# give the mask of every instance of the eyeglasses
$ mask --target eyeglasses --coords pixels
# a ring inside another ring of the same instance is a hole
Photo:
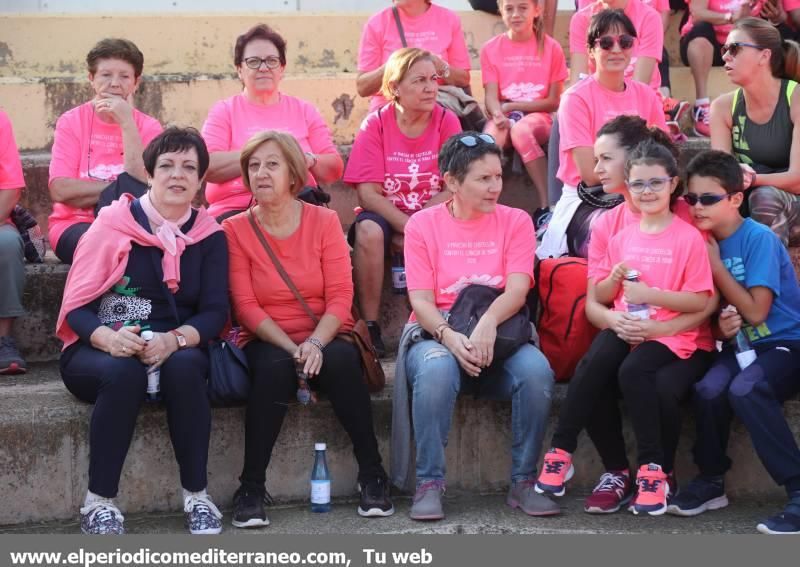
[[[744,42],[731,42],[721,46],[721,51],[722,57],[729,53],[731,57],[735,58],[742,47],[748,47],[760,50],[764,50],[765,48],[752,43]]]
[[[261,68],[262,64],[265,65],[269,69],[275,69],[281,66],[281,61],[279,57],[275,56],[269,56],[265,58],[253,57],[244,58],[244,63],[248,68],[256,70]]]
[[[693,193],[686,193],[683,198],[689,206],[694,206],[699,203],[704,206],[712,206],[727,198],[731,198],[732,194],[719,195],[709,194],[698,195]]]
[[[658,177],[647,180],[637,180],[630,182],[625,182],[630,192],[634,194],[641,194],[648,188],[655,193],[661,192],[668,184],[672,179],[672,177]]]
[[[604,35],[594,40],[594,45],[605,51],[609,51],[613,48],[615,44],[619,46],[621,50],[627,50],[632,48],[635,42],[635,37],[627,34],[621,34],[616,36],[610,35]]]
[[[496,142],[492,136],[488,134],[483,133],[476,136],[470,135],[466,135],[459,138],[459,142],[468,147],[474,147],[481,141],[488,144],[495,144]]]

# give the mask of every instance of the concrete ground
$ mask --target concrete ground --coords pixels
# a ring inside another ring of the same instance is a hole
[[[408,519],[410,497],[395,497],[396,512],[391,518],[367,519],[359,517],[356,512],[357,501],[336,501],[331,512],[325,515],[312,514],[306,505],[268,507],[271,526],[256,530],[239,530],[230,526],[230,510],[224,510],[225,533],[232,535],[268,534],[635,534],[755,534],[758,522],[780,510],[784,503],[778,500],[735,499],[728,508],[693,518],[682,518],[666,515],[658,517],[644,517],[625,512],[604,516],[588,515],[582,509],[586,492],[575,492],[562,498],[563,514],[548,518],[532,518],[506,506],[503,494],[448,494],[445,499],[446,520],[426,524]],[[128,533],[145,534],[184,534],[182,513],[165,514],[130,514],[125,522]],[[76,520],[0,527],[0,534],[70,534],[80,532]]]

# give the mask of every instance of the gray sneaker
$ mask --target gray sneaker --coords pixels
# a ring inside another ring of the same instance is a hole
[[[412,520],[440,520],[445,517],[442,506],[442,496],[445,491],[445,483],[441,480],[435,480],[422,483],[417,489],[409,515]]]
[[[26,363],[18,350],[15,342],[13,338],[9,336],[0,336],[0,375],[24,374],[27,369]]]
[[[543,494],[537,493],[534,488],[536,481],[535,479],[521,481],[512,483],[507,496],[507,504],[513,508],[518,508],[530,516],[546,516],[555,515],[560,513],[560,506]]]

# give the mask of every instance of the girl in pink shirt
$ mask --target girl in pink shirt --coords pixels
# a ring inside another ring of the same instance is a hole
[[[662,400],[687,391],[696,377],[676,372],[665,374],[661,370],[680,360],[688,360],[697,349],[701,326],[632,342],[623,330],[606,329],[597,336],[572,379],[567,400],[537,485],[539,491],[563,495],[565,482],[572,476],[572,453],[576,449],[578,433],[601,414],[596,404],[606,396],[616,400],[615,389],[621,390],[629,411],[637,441],[639,468],[637,478],[638,491],[632,506],[633,513],[664,514],[670,489],[667,466],[671,468],[674,455],[668,455],[664,440],[680,434],[680,421],[663,409]],[[623,228],[609,240],[605,257],[593,273],[599,280],[594,289],[594,299],[601,303],[614,303],[614,312],[634,314],[660,322],[670,322],[685,313],[701,313],[706,309],[714,288],[704,240],[696,229],[673,214],[671,209],[680,191],[676,159],[668,148],[653,141],[645,141],[633,150],[626,165],[627,185],[641,220]],[[624,470],[606,473],[620,482],[615,485],[620,490],[615,509],[586,511],[599,512],[617,511],[630,497],[629,472]],[[602,421],[619,423],[619,417],[606,413]]]
[[[332,182],[342,176],[343,161],[334,144],[330,130],[317,109],[308,102],[280,93],[280,85],[286,66],[286,43],[283,37],[264,24],[258,24],[237,38],[234,53],[234,64],[244,88],[241,93],[217,103],[212,107],[202,129],[211,157],[205,193],[209,213],[221,220],[247,208],[252,196],[243,183],[239,163],[240,149],[255,133],[266,130],[276,130],[290,133],[298,141],[305,155],[309,173],[303,184],[313,186]]]
[[[481,50],[480,56],[487,114],[489,119],[484,130],[493,136],[501,148],[511,143],[520,156],[536,188],[540,205],[547,206],[547,160],[541,146],[547,143],[552,125],[551,113],[557,110],[564,81],[568,76],[563,50],[553,38],[544,33],[542,11],[538,0],[499,0],[502,18],[509,30],[489,40]]]
[[[459,17],[455,12],[432,3],[431,0],[393,0],[394,6],[385,9],[370,17],[364,27],[358,49],[358,74],[356,82],[358,94],[363,97],[371,97],[369,110],[373,111],[385,104],[387,100],[381,91],[385,65],[392,53],[404,47],[415,47],[428,51],[434,55],[434,63],[441,83],[463,87],[469,86],[471,62]],[[397,19],[402,27],[405,41],[400,36]]]

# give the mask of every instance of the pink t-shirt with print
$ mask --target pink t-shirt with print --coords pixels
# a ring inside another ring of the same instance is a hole
[[[593,147],[597,132],[605,123],[619,115],[637,115],[646,120],[649,126],[656,126],[666,131],[665,119],[661,99],[655,92],[646,85],[632,80],[625,80],[625,90],[618,92],[612,91],[600,85],[592,75],[579,81],[565,92],[562,96],[558,112],[560,136],[559,153],[559,166],[557,177],[574,188],[581,180],[579,172],[572,156],[571,150],[578,147]]]
[[[625,72],[625,76],[629,78],[633,77],[637,57],[651,57],[660,63],[662,56],[664,37],[663,26],[660,14],[652,8],[643,4],[640,0],[629,0],[624,12],[628,16],[637,32],[637,38],[631,53],[631,61]],[[569,36],[570,54],[587,54],[587,42],[588,32],[592,16],[596,13],[605,9],[605,4],[599,0],[574,13],[570,21]],[[660,72],[655,64],[649,84],[654,91],[658,91],[661,83]],[[594,61],[588,57],[589,73],[594,73]]]
[[[743,0],[708,0],[707,10],[719,13],[735,12],[744,4]],[[716,38],[720,45],[724,44],[730,31],[733,29],[733,24],[720,24],[713,26]],[[691,13],[691,3],[687,2],[689,13],[688,19],[681,29],[681,36],[687,35],[694,25]],[[751,8],[750,16],[758,16],[764,3],[764,0],[756,0]],[[789,9],[784,6],[785,11]]]
[[[654,9],[660,13],[664,13],[670,10],[669,0],[640,0],[641,3]],[[597,0],[578,0],[578,10],[580,10],[591,4]]]
[[[625,262],[627,266],[640,272],[640,280],[650,287],[666,291],[705,293],[714,294],[713,278],[704,239],[697,228],[674,216],[669,226],[659,234],[649,234],[642,232],[638,222],[627,226],[609,240],[607,252],[604,261],[596,268],[598,277],[606,278],[615,264]],[[691,356],[698,347],[702,326],[673,336],[653,339],[663,344],[679,357],[685,359]],[[681,313],[655,305],[650,305],[650,318],[657,321],[670,321]],[[621,288],[614,302],[614,310],[625,311],[627,307]]]
[[[124,148],[121,128],[117,124],[104,122],[95,116],[93,105],[91,101],[72,109],[63,114],[56,122],[49,173],[49,183],[58,178],[111,181],[124,171]],[[50,247],[55,248],[62,233],[69,227],[78,223],[91,223],[94,219],[93,208],[77,208],[61,203],[54,203],[48,224]],[[133,118],[140,136],[143,149],[163,130],[158,120],[133,108]]]
[[[471,69],[471,62],[459,17],[455,12],[432,3],[427,11],[416,17],[408,17],[403,11],[399,10],[401,22],[408,47],[417,47],[431,52],[453,67],[459,69]],[[393,52],[403,47],[391,6],[370,17],[365,25],[360,39],[358,51],[358,71],[363,73],[377,69],[387,61]],[[379,94],[371,97],[369,110],[372,111],[386,104],[386,99]]]
[[[360,183],[377,183],[383,187],[383,194],[400,210],[409,215],[422,209],[429,199],[440,192],[442,181],[438,167],[438,155],[441,147],[447,139],[461,131],[460,123],[453,113],[435,105],[430,122],[423,134],[415,138],[408,137],[401,132],[397,124],[394,104],[388,104],[365,118],[357,135],[344,174],[344,182],[354,186]]]
[[[334,154],[338,151],[333,143],[331,132],[318,110],[311,104],[303,100],[281,93],[278,104],[267,106],[252,103],[241,93],[217,102],[210,110],[202,129],[202,135],[210,152],[238,151],[256,133],[266,130],[277,130],[289,133],[295,137],[303,151],[318,154]],[[214,217],[231,211],[247,209],[252,194],[243,184],[241,176],[224,183],[207,183],[205,195],[209,205],[208,212]],[[316,185],[316,181],[310,171],[305,184]]]
[[[20,158],[13,131],[12,125],[7,115],[4,111],[0,110],[0,190],[7,190],[20,189],[25,187],[25,182]],[[10,224],[10,218],[5,221]]]
[[[559,43],[549,36],[545,36],[542,53],[539,53],[538,40],[534,37],[524,42],[511,41],[506,34],[500,34],[489,40],[481,49],[480,58],[483,84],[497,83],[501,101],[529,102],[547,97],[551,85],[566,80],[569,76],[563,51]]]
[[[588,277],[598,281],[607,276],[608,270],[602,271],[598,268],[604,264],[609,242],[613,237],[624,229],[632,225],[638,225],[641,219],[641,214],[633,212],[627,204],[624,203],[597,217],[592,225],[591,230],[588,253]],[[711,351],[715,349],[715,343],[711,331],[710,324],[707,320],[699,329],[696,341],[697,347],[702,350]],[[691,208],[681,197],[674,205],[674,212],[677,217],[688,224],[692,224]]]
[[[437,308],[449,311],[461,289],[471,284],[479,284],[504,289],[509,273],[527,273],[533,286],[533,268],[535,248],[535,235],[530,215],[519,209],[497,205],[494,212],[472,220],[456,220],[450,213],[445,202],[413,215],[405,227],[405,265],[408,290],[433,290]]]

